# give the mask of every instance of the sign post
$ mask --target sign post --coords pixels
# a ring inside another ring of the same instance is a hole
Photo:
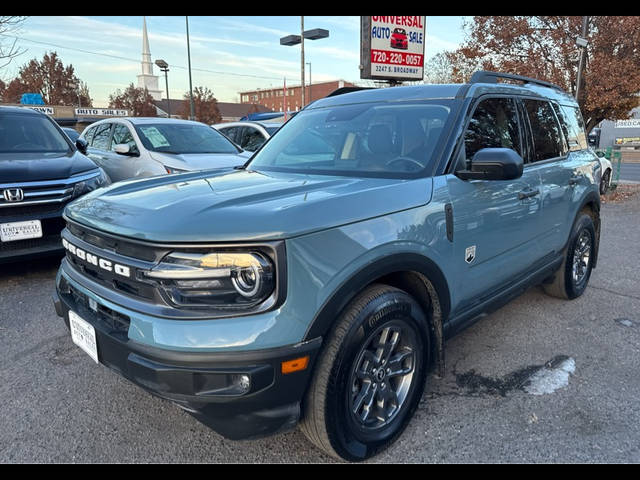
[[[362,79],[372,79],[387,80],[394,84],[403,81],[415,81],[424,79],[424,57],[426,33],[426,16],[361,16],[361,62],[360,67]]]

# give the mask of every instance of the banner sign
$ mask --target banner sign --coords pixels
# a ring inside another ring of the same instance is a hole
[[[33,106],[30,106],[22,108],[29,108],[40,112],[49,115],[54,115],[54,108],[50,107]]]
[[[76,108],[74,113],[78,116],[129,116],[128,110],[107,109],[95,108]]]
[[[424,76],[424,57],[426,34],[426,16],[361,16],[361,79],[415,80],[422,80]]]
[[[640,128],[640,119],[630,119],[626,120],[617,120],[615,123],[615,128]]]
[[[626,146],[640,146],[640,137],[617,137],[615,140],[615,145]]]

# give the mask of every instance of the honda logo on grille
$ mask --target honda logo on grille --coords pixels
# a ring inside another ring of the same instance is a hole
[[[24,199],[24,195],[22,189],[18,188],[14,188],[16,189],[6,189],[3,191],[3,195],[4,199],[8,202],[18,202],[23,200]]]

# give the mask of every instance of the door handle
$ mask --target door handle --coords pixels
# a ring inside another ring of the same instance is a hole
[[[524,190],[518,193],[518,199],[521,200],[528,198],[535,197],[533,196],[539,195],[540,192],[538,188],[534,190]]]

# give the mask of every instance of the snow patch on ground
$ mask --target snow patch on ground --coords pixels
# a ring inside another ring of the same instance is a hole
[[[545,366],[532,375],[529,379],[526,386],[524,386],[524,390],[528,393],[535,395],[540,395],[553,393],[560,388],[566,387],[569,381],[569,377],[575,372],[575,360],[572,358],[568,358],[563,361],[551,367]]]

